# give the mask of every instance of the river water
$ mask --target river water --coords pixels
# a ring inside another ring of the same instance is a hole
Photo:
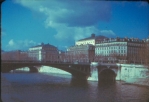
[[[144,87],[131,85],[122,84],[122,82],[117,81],[114,83],[110,83],[100,84],[97,82],[93,81],[89,81],[74,79],[71,78],[71,75],[57,74],[43,72],[39,73],[19,72],[15,73],[1,73],[2,80],[1,81],[1,88],[2,88],[1,92],[1,96],[2,102],[149,102],[149,89],[148,87]]]

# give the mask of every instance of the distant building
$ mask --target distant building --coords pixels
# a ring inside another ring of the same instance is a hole
[[[53,46],[54,45],[46,44],[42,43],[41,45],[34,46],[30,48],[29,47],[28,53],[29,51],[29,55],[33,60],[42,61],[58,61],[58,51],[57,47]]]
[[[62,51],[59,50],[58,62],[65,62],[65,53],[66,52]]]
[[[66,57],[65,61],[68,62],[77,62],[84,63],[88,63],[94,60],[95,53],[94,46],[90,44],[85,44],[87,45],[76,45],[68,48],[67,50]]]
[[[146,40],[146,42],[149,42],[149,36]]]
[[[65,60],[69,62],[78,62],[82,63],[80,62],[85,63],[83,62],[87,63],[91,62],[95,60],[95,44],[97,40],[106,38],[108,37],[102,36],[95,36],[95,34],[91,34],[91,36],[80,40],[76,41],[74,46],[72,46],[67,49],[66,58]]]
[[[145,40],[144,42],[144,40],[140,40],[136,38],[105,38],[107,39],[99,40],[97,41],[95,45],[95,51],[96,61],[101,62],[105,62],[103,61],[110,62],[118,62],[127,63],[125,62],[130,63],[140,63],[141,59],[140,60],[140,55],[141,49],[145,48],[144,47]]]
[[[75,45],[83,45],[90,44],[95,45],[95,44],[97,40],[106,38],[108,37],[102,36],[95,36],[95,34],[91,34],[91,36],[77,41],[76,40]]]
[[[30,60],[30,56],[29,58],[28,53],[27,51],[16,50],[14,51],[5,51],[1,52],[1,58],[2,60],[13,61],[23,61]]]

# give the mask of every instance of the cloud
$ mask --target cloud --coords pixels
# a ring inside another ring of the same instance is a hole
[[[102,21],[103,22],[109,22],[111,18],[111,6],[110,2],[100,1],[83,0],[79,1],[73,0],[54,0],[50,1],[46,0],[29,0],[31,1],[25,0],[15,0],[15,4],[16,3],[23,5],[25,7],[29,8],[33,11],[36,11],[42,13],[46,16],[45,22],[45,26],[46,28],[51,27],[57,30],[57,34],[54,35],[54,36],[56,40],[62,41],[66,43],[71,42],[75,42],[73,41],[78,40],[81,38],[90,36],[93,33],[97,34],[110,35],[110,34],[114,35],[115,33],[110,30],[106,32],[100,30],[94,26],[96,25]]]
[[[6,47],[7,50],[26,50],[30,47],[36,45],[37,43],[32,40],[24,40],[14,41],[12,38],[8,43]]]
[[[104,21],[108,22],[110,20],[111,16],[111,7],[109,2],[98,1],[80,0],[82,1],[68,0],[54,0],[50,1],[42,0],[35,1],[35,0],[30,1],[26,0],[16,0],[15,2],[20,4],[33,10],[35,10],[45,14],[46,16],[47,14],[48,20],[49,22],[62,23],[66,24],[68,26],[90,26],[95,24],[99,22],[100,21]]]
[[[15,44],[12,38],[8,43],[9,46],[14,46]]]
[[[73,38],[73,42],[74,41],[87,37],[88,37],[93,33],[95,33],[97,35],[103,35],[109,37],[113,37],[117,35],[111,30],[100,30],[95,27],[96,26],[81,27],[67,27],[66,25],[54,24],[55,29],[59,32],[55,35],[54,36],[55,38],[61,41],[63,41],[65,38],[65,42],[70,42]]]

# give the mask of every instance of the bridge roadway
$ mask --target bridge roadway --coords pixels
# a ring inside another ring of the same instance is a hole
[[[87,79],[87,78],[91,77],[98,80],[103,80],[104,78],[104,80],[108,79],[115,80],[117,76],[118,79],[120,79],[120,67],[118,65],[114,64],[100,64],[96,63],[86,64],[82,64],[66,63],[62,63],[46,62],[27,62],[11,61],[13,62],[6,61],[2,61],[1,66],[1,72],[5,73],[6,72],[11,72],[9,71],[14,70],[19,68],[28,67],[30,70],[30,72],[38,72],[38,68],[40,68],[37,66],[49,66],[57,68],[65,71],[71,73],[73,77],[78,78],[83,78]]]

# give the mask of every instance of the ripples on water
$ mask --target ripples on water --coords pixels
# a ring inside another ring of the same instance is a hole
[[[46,73],[6,73],[1,75],[10,82],[10,88],[4,88],[2,87],[4,91],[2,91],[2,94],[7,95],[6,89],[8,90],[9,91],[9,95],[11,95],[11,102],[148,102],[149,96],[149,88],[130,85],[122,85],[121,82],[116,81],[115,83],[100,83],[92,81],[73,79],[72,80],[71,75],[65,75]]]

